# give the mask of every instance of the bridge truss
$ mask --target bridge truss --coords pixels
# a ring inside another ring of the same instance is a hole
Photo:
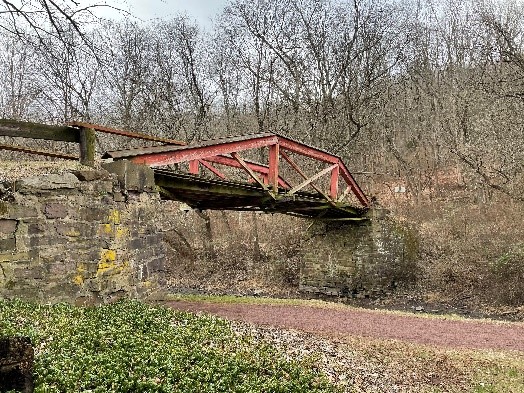
[[[327,219],[361,219],[364,212],[369,206],[369,201],[353,177],[340,157],[274,133],[263,133],[216,139],[183,146],[169,145],[107,152],[102,158],[125,159],[155,168],[155,179],[165,197],[181,200],[193,207],[201,209],[262,210],[268,212],[276,212]],[[308,173],[291,154],[314,161],[313,166],[324,166],[314,174]],[[226,173],[223,167],[240,169],[248,179],[242,182],[232,179],[231,171]],[[267,163],[263,164],[246,159],[243,154],[252,154],[256,151],[254,155],[267,157]],[[188,174],[159,168],[176,165],[179,169],[181,164],[188,164]],[[297,175],[300,180],[292,182],[288,176],[283,176],[282,164],[289,175]],[[214,177],[210,179],[202,176],[204,172]]]

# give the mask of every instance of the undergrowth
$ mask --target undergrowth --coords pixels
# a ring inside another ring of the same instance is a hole
[[[148,306],[136,301],[123,301],[110,305],[88,308],[80,308],[65,304],[51,305],[40,305],[18,301],[0,301],[0,336],[24,335],[30,337],[35,349],[35,364],[36,392],[332,392],[336,389],[329,384],[324,375],[311,369],[306,362],[289,361],[272,347],[256,343],[252,338],[235,334],[227,322],[213,317],[173,311],[167,308]]]

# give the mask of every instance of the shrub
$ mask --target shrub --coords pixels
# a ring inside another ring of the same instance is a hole
[[[498,299],[503,303],[515,305],[521,305],[524,301],[524,244],[519,244],[512,247],[500,257],[491,263],[490,268],[490,274],[487,278],[492,281],[494,286],[498,289]]]

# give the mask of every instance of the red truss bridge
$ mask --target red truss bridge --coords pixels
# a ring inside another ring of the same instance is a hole
[[[80,146],[80,160],[88,164],[95,161],[94,146],[97,132],[160,143],[163,145],[105,152],[100,158],[107,160],[128,160],[134,163],[147,165],[154,170],[155,183],[163,198],[181,201],[194,208],[220,210],[256,210],[273,213],[280,213],[327,220],[362,220],[370,206],[369,201],[340,157],[275,133],[262,133],[215,139],[189,144],[183,142],[86,123],[74,122],[65,127],[40,126],[45,132],[38,132],[39,125],[0,120],[0,135],[78,142]],[[77,157],[53,152],[44,152],[17,146],[0,145],[0,148],[60,158],[77,159]]]

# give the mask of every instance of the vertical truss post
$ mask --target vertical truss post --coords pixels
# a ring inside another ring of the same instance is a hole
[[[277,143],[269,146],[269,169],[268,176],[269,184],[272,188],[274,193],[278,193],[279,175],[279,144]]]
[[[189,172],[194,175],[198,175],[199,173],[199,160],[192,160],[190,161],[189,162]]]
[[[330,191],[330,196],[333,200],[337,200],[338,190],[338,184],[339,178],[340,168],[337,164],[337,166],[333,168],[331,172]]]

